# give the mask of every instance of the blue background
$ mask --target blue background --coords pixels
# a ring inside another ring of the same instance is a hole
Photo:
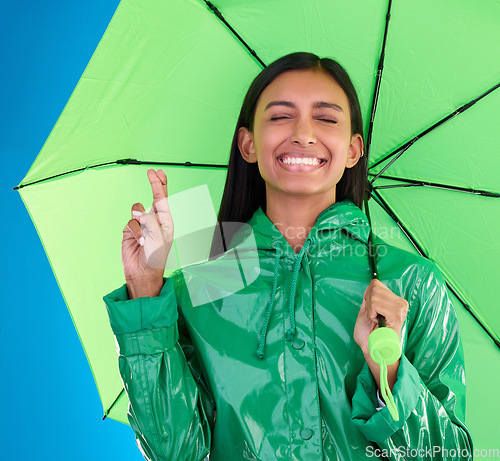
[[[34,0],[0,3],[0,170],[1,209],[3,213],[0,314],[0,459],[33,460],[90,460],[97,459],[142,460],[130,427],[109,419],[102,421],[103,410],[89,366],[38,236],[18,193],[12,190],[24,177],[58,118],[99,42],[118,4],[119,0],[52,0],[43,3]]]

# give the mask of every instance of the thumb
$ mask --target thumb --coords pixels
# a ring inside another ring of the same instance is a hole
[[[151,234],[151,237],[159,237],[159,226],[157,221],[153,213],[142,213],[138,211],[132,211],[133,214],[136,220],[139,221],[143,237],[145,238],[148,234]]]

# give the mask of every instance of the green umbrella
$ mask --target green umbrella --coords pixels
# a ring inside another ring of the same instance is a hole
[[[176,242],[166,267],[168,272],[196,258],[184,252],[183,237],[213,224],[222,192],[232,133],[245,90],[262,66],[291,51],[308,51],[338,60],[348,70],[358,90],[364,115],[370,163],[369,177],[374,188],[370,208],[375,232],[389,243],[417,252],[435,261],[444,274],[454,295],[466,354],[467,421],[479,449],[495,448],[500,408],[496,385],[500,380],[500,311],[494,283],[499,273],[500,245],[496,240],[500,224],[500,111],[500,3],[496,0],[472,3],[466,0],[376,1],[287,0],[261,1],[222,0],[212,3],[202,0],[123,0],[60,118],[18,190],[36,226],[88,358],[102,400],[105,415],[126,423],[127,400],[118,372],[115,344],[101,297],[124,282],[120,258],[121,233],[134,202],[150,203],[151,197],[145,170],[162,166],[168,177],[172,212],[176,228]],[[197,259],[206,256],[209,241],[201,239]]]

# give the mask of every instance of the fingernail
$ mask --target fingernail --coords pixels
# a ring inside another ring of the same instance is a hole
[[[139,242],[140,246],[144,246],[144,237],[141,236],[141,239],[140,237]]]
[[[132,211],[132,214],[135,216],[141,216],[142,214],[142,212],[137,211],[133,210],[135,211]]]

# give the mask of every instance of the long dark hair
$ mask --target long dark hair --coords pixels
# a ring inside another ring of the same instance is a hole
[[[347,73],[339,63],[329,58],[320,58],[315,54],[304,52],[296,52],[278,59],[262,70],[253,81],[248,90],[244,99],[233,137],[226,181],[218,217],[219,223],[230,222],[247,222],[260,206],[265,210],[266,202],[265,182],[260,175],[257,163],[248,163],[241,156],[238,145],[238,132],[241,127],[245,127],[252,131],[257,102],[264,89],[277,77],[284,72],[291,70],[317,69],[325,72],[331,76],[344,91],[349,102],[351,121],[351,134],[359,133],[363,138],[363,124],[360,106],[356,91]],[[362,208],[366,177],[366,157],[362,156],[354,167],[346,169],[336,188],[336,201],[350,199],[353,203]]]

